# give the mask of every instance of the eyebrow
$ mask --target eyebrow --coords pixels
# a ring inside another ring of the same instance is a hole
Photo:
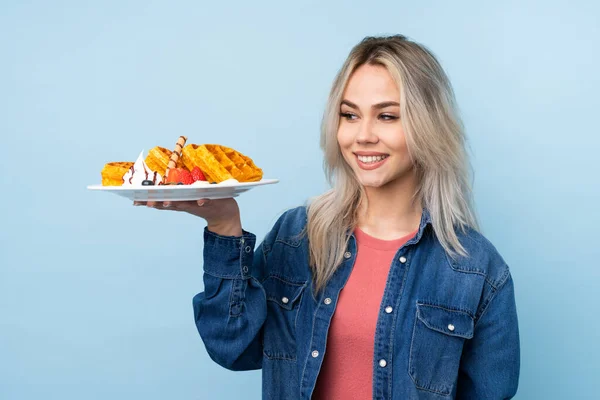
[[[399,103],[394,101],[386,101],[384,102],[383,102],[372,105],[371,109],[381,109],[392,106],[399,106]],[[357,105],[353,103],[348,100],[342,100],[341,104],[344,104],[348,106],[357,110],[360,108]]]

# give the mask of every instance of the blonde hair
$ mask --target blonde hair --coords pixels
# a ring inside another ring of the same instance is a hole
[[[454,93],[448,78],[433,54],[423,46],[400,35],[386,37],[367,37],[354,47],[334,80],[329,96],[322,122],[320,144],[324,154],[324,168],[327,179],[332,188],[323,194],[312,199],[308,206],[307,232],[310,248],[310,264],[313,271],[316,292],[322,289],[341,263],[349,240],[348,232],[355,228],[357,222],[359,206],[365,200],[364,189],[343,157],[337,139],[340,106],[344,92],[350,77],[356,69],[365,64],[384,66],[397,84],[400,92],[400,114],[409,152],[418,180],[418,188],[413,198],[420,201],[429,212],[436,237],[449,256],[467,255],[457,236],[455,229],[463,231],[468,228],[479,229],[473,208],[470,181],[470,169],[465,148],[465,136],[455,103]]]

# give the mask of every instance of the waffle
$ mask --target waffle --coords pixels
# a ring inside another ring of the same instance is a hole
[[[145,162],[149,168],[153,171],[157,172],[164,177],[166,169],[172,154],[172,151],[162,147],[157,146],[151,149],[146,157]],[[176,163],[178,168],[184,166],[182,159],[178,159],[180,160]]]
[[[228,179],[235,179],[242,182],[258,181],[262,179],[263,174],[262,170],[255,165],[252,159],[242,154],[231,148],[219,145],[211,144],[200,145],[194,144],[189,144],[183,148],[183,155],[182,159],[185,166],[188,170],[192,170],[196,165],[200,168],[208,181],[218,183]]]
[[[110,162],[105,165],[101,172],[103,186],[121,186],[124,182],[123,177],[133,165],[133,162]]]

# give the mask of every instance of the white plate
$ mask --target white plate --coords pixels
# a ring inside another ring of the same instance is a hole
[[[262,179],[261,181],[251,182],[214,184],[207,186],[179,185],[136,186],[138,187],[125,186],[112,186],[92,185],[87,187],[88,189],[113,193],[131,200],[140,201],[183,201],[203,199],[216,199],[236,197],[241,193],[249,190],[257,186],[278,183],[279,179]]]

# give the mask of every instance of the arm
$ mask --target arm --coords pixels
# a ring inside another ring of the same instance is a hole
[[[196,326],[210,357],[221,366],[233,370],[245,370],[260,369],[262,365],[262,328],[267,312],[265,291],[255,277],[260,276],[265,266],[262,245],[254,252],[256,236],[244,231],[241,237],[220,235],[205,228],[204,235],[204,278],[205,291],[195,296],[193,302]]]
[[[492,400],[511,399],[517,391],[520,367],[520,348],[518,323],[514,293],[514,285],[511,275],[507,271],[507,277],[504,281],[493,293],[476,324],[473,338],[465,342],[459,370],[456,399],[461,400],[475,399],[482,400]]]

